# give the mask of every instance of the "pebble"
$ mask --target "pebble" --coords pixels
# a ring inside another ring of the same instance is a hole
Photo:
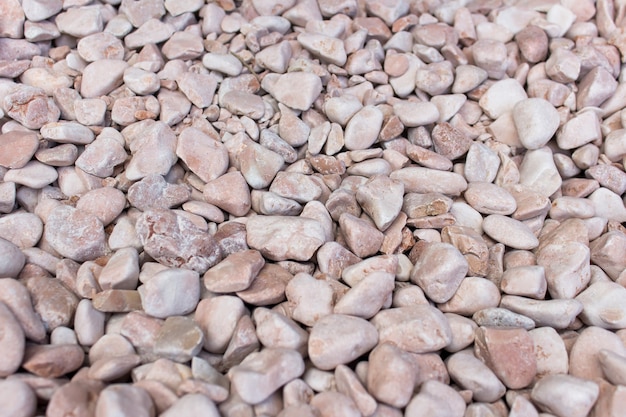
[[[517,80],[513,79],[506,79],[493,83],[482,96],[479,101],[480,106],[487,116],[494,120],[506,113],[512,111],[517,104],[528,98],[527,94]]]
[[[204,344],[204,335],[202,329],[190,318],[173,315],[169,315],[166,319],[156,336],[154,347],[154,353],[160,357],[166,358],[179,363],[185,363],[189,361],[200,352]]]
[[[417,377],[418,370],[417,365],[410,354],[400,349],[391,343],[382,343],[375,348],[369,355],[367,379],[367,388],[374,398],[393,407],[402,408],[406,406],[410,400],[412,396]]]
[[[38,161],[31,160],[22,167],[20,168],[9,169],[4,176],[4,181],[12,182],[32,188],[37,189],[41,189],[57,180],[59,176],[57,170],[50,166],[44,164]]]
[[[123,75],[128,65],[125,61],[117,59],[99,59],[89,64],[84,68],[81,86],[80,93],[83,98],[98,98],[109,93],[122,84],[123,80]]]
[[[554,374],[567,374],[569,367],[569,362],[568,353],[564,341],[556,330],[550,327],[541,327],[530,330],[529,333],[533,340],[534,346],[535,356],[537,364],[537,378],[542,378],[547,375]]]
[[[334,290],[328,281],[318,280],[308,274],[302,272],[296,274],[287,284],[285,288],[285,293],[293,319],[308,326],[313,326],[317,321],[333,312],[333,298],[335,297]]]
[[[258,308],[254,310],[253,317],[256,328],[256,333],[260,341],[264,347],[293,349],[301,353],[306,352],[308,339],[309,335],[295,321],[288,317],[266,308]]]
[[[78,262],[94,259],[105,254],[105,235],[103,226],[99,219],[94,215],[85,211],[62,205],[57,207],[48,215],[44,228],[44,238],[59,254]]]
[[[497,286],[492,282],[487,279],[480,277],[467,277],[461,281],[457,290],[450,299],[443,303],[438,305],[439,309],[444,312],[452,312],[458,314],[470,316],[478,311],[489,308],[496,307],[500,300]]]
[[[161,175],[155,174],[150,174],[129,187],[127,195],[128,200],[132,205],[140,210],[145,211],[159,209],[169,209],[181,205],[189,199],[190,195],[190,190],[186,185],[180,184],[169,184]]]
[[[196,394],[186,394],[178,399],[164,412],[159,415],[163,417],[190,417],[200,415],[210,417],[219,417],[220,415],[216,404],[204,395],[198,393]]]
[[[2,352],[2,360],[0,360],[0,376],[6,377],[16,372],[22,363],[25,353],[25,335],[20,324],[11,310],[4,302],[0,302],[0,316],[4,325],[2,337],[0,337],[0,352]]]
[[[422,384],[417,395],[414,396],[405,409],[405,417],[420,417],[424,416],[443,417],[461,417],[465,415],[466,405],[464,399],[457,391],[443,383],[433,379],[427,381]]]
[[[199,228],[185,217],[170,210],[150,210],[145,212],[137,219],[136,230],[145,250],[154,259],[167,266],[175,268],[183,267],[199,273],[203,273],[212,266],[218,263],[221,258],[221,251],[215,240],[207,233]]]
[[[300,217],[276,216],[259,216],[250,217],[246,225],[247,235],[246,239],[249,246],[259,251],[265,256],[273,260],[284,260],[291,259],[301,261],[307,261],[313,256],[315,251],[325,242],[325,234],[320,222],[316,220]]]
[[[539,245],[539,241],[527,225],[515,219],[498,214],[491,214],[484,218],[482,225],[484,231],[495,240],[515,249],[534,249]]]
[[[436,105],[431,102],[419,102],[400,100],[393,104],[394,114],[398,116],[403,125],[407,127],[414,127],[427,125],[436,122],[440,117],[439,111]]]
[[[189,313],[194,310],[198,302],[200,294],[200,286],[197,272],[186,269],[169,268],[156,274],[148,281],[138,289],[144,311],[151,316],[159,318],[164,318],[175,315],[183,315]]]
[[[249,250],[231,254],[219,263],[208,270],[203,277],[205,287],[210,291],[216,293],[228,293],[242,291],[248,289],[265,263],[265,262],[259,251],[253,250]]]
[[[94,413],[99,394],[104,388],[103,384],[99,381],[87,380],[74,380],[65,384],[60,387],[53,393],[47,408],[46,413],[52,417],[59,417],[69,412],[74,412],[78,416],[88,415],[88,413]]]
[[[601,138],[600,122],[597,115],[592,111],[584,111],[565,122],[557,136],[557,143],[561,149],[567,150],[577,148]]]
[[[162,175],[166,175],[170,170],[176,159],[176,134],[170,129],[168,125],[159,121],[147,120],[140,122],[134,123],[123,130],[122,134],[126,142],[131,144],[129,147],[132,157],[126,168],[125,174],[128,180],[133,181],[139,180],[144,177],[152,173]]]
[[[35,416],[37,409],[37,398],[35,392],[26,382],[16,379],[5,379],[0,384],[0,397],[1,401],[0,412],[3,415],[8,417],[31,416]]]
[[[231,369],[230,373],[233,386],[244,401],[250,404],[257,404],[263,401],[288,382],[302,375],[305,369],[304,362],[299,353],[293,350],[276,348],[266,348],[258,353],[249,356],[240,364]]]
[[[303,72],[290,72],[274,77],[265,77],[262,84],[263,88],[267,91],[279,102],[293,109],[305,111],[309,109],[314,101],[318,96],[322,89],[322,83],[319,77],[313,73]],[[296,89],[300,94],[292,94]]]
[[[509,389],[518,389],[528,386],[536,375],[536,362],[533,341],[527,330],[520,328],[515,329],[480,327],[476,330],[474,350],[476,356],[488,366]]]
[[[56,378],[76,370],[82,365],[84,357],[84,353],[82,349],[79,345],[71,344],[63,344],[59,345],[31,345],[27,346],[24,354],[24,359],[22,366],[28,371],[33,373],[38,376],[46,378]]]
[[[335,314],[344,314],[368,319],[372,317],[381,310],[387,300],[393,293],[395,276],[389,273],[378,271],[367,275],[337,301],[333,310]]]
[[[11,169],[23,168],[31,159],[39,147],[39,142],[36,135],[30,132],[12,131],[4,134],[0,135],[0,166]]]
[[[467,183],[463,176],[453,172],[448,172],[432,169],[420,167],[406,167],[391,173],[389,177],[394,180],[400,180],[404,185],[405,193],[439,193],[451,196],[457,196],[467,188]]]
[[[543,267],[539,265],[531,265],[527,266],[519,266],[505,269],[500,282],[500,289],[506,294],[527,297],[540,300],[544,298],[547,290],[547,282],[545,278],[545,271]]]
[[[308,353],[312,363],[320,370],[331,370],[339,365],[351,362],[373,348],[378,341],[378,332],[374,325],[361,318],[340,314],[331,314],[319,319],[312,327],[308,342]]]
[[[354,114],[347,123],[344,133],[344,139],[345,147],[350,150],[368,149],[377,139],[383,122],[383,114],[376,106],[365,106]]]
[[[0,299],[9,309],[22,328],[25,336],[32,341],[40,342],[45,338],[46,330],[41,319],[34,310],[30,295],[26,287],[20,281],[10,278],[2,278],[0,281],[1,294]]]
[[[581,417],[586,416],[593,406],[597,399],[599,394],[599,389],[597,383],[568,375],[561,375],[550,375],[543,378],[535,384],[531,392],[531,399],[541,409],[555,414],[559,416],[564,416]]]
[[[437,303],[443,303],[449,300],[454,295],[468,271],[469,266],[467,261],[456,247],[448,243],[429,243],[421,252],[415,263],[410,275],[411,281],[421,287],[428,298]],[[440,267],[445,264],[445,269]]]
[[[520,141],[526,149],[538,149],[546,145],[557,131],[560,123],[560,117],[558,111],[547,100],[540,98],[530,98],[519,102],[513,107],[512,114]]]
[[[95,415],[99,417],[101,416],[120,415],[133,415],[139,417],[149,417],[154,416],[155,412],[154,404],[147,391],[139,387],[128,384],[114,384],[107,387],[101,391],[95,406]]]
[[[472,398],[478,401],[493,403],[505,395],[506,388],[490,368],[477,358],[471,350],[463,350],[452,355],[446,359],[445,363],[451,379],[458,384],[463,389],[472,391]]]
[[[568,299],[573,298],[586,287],[590,279],[590,272],[589,265],[590,251],[587,245],[576,242],[559,244],[554,243],[541,248],[537,255],[537,264],[544,267],[545,275],[548,286],[548,291],[552,298],[564,298]]]
[[[43,226],[41,219],[36,215],[32,213],[17,213],[8,214],[0,219],[0,238],[6,239],[20,248],[31,248],[35,246],[42,236]]]
[[[349,213],[342,213],[339,219],[339,225],[348,246],[351,251],[357,256],[362,258],[376,254],[380,249],[384,239],[384,235],[372,224],[366,220],[356,217]]]
[[[451,342],[452,338],[450,327],[444,315],[434,307],[427,305],[416,305],[416,306],[393,308],[380,311],[370,320],[379,332],[379,343],[392,342],[400,348],[409,352],[422,353],[434,352],[445,347]]]
[[[501,299],[500,307],[506,308],[512,311],[530,318],[534,320],[537,327],[547,326],[557,329],[564,329],[570,326],[583,308],[582,303],[576,300],[561,299],[551,300],[534,300],[523,297],[508,295],[504,295]]]

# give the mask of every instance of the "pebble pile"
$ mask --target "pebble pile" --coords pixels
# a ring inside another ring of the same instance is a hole
[[[626,8],[621,0],[0,0],[0,415],[4,417],[539,417],[620,417],[626,402],[626,84]]]

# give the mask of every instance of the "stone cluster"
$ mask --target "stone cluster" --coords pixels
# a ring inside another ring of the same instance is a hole
[[[0,416],[5,417],[296,417],[619,417],[626,401],[626,79],[626,12],[620,0],[0,0]]]

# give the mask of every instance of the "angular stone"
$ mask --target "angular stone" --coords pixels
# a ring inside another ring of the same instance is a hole
[[[423,383],[420,388],[418,394],[414,396],[405,409],[405,417],[420,417],[426,415],[437,417],[459,417],[464,416],[466,407],[463,397],[455,390],[448,385],[434,379],[430,379]]]
[[[264,78],[262,84],[263,88],[267,91],[279,102],[291,108],[304,111],[309,109],[322,90],[322,83],[318,75],[307,72],[290,72],[283,74]]]
[[[364,107],[351,117],[346,126],[344,134],[345,147],[350,150],[368,149],[378,138],[383,121],[383,114],[377,107],[369,105]]]
[[[203,278],[205,287],[210,291],[216,293],[229,293],[247,290],[265,263],[265,262],[259,251],[252,250],[248,250],[231,254],[219,263],[211,268],[205,273]]]
[[[378,333],[374,325],[360,318],[339,314],[330,314],[317,321],[312,327],[308,343],[308,351],[310,359],[316,367],[322,370],[330,370],[339,365],[351,362],[374,347],[378,340]]]
[[[565,344],[558,332],[554,328],[548,327],[541,327],[528,331],[533,340],[534,345],[534,349],[537,365],[537,373],[536,378],[540,379],[547,375],[554,374],[567,374],[569,367],[569,359]]]
[[[537,264],[544,267],[546,281],[551,298],[555,299],[562,298],[569,299],[573,298],[585,288],[586,288],[590,280],[590,262],[589,264],[590,251],[588,246],[582,243],[574,242],[560,244],[556,243],[543,246],[537,253]]]
[[[186,394],[175,401],[169,408],[159,415],[162,417],[188,417],[201,415],[207,417],[219,417],[220,415],[219,411],[215,403],[205,395],[198,393],[193,393],[191,394]]]
[[[395,275],[389,273],[378,271],[367,275],[337,301],[334,308],[334,313],[350,315],[367,319],[371,318],[380,310],[391,295],[394,288]]]
[[[76,295],[66,288],[59,280],[43,276],[34,276],[29,278],[25,283],[31,297],[35,311],[39,314],[47,330],[52,330],[60,326],[68,326],[73,320],[78,303]]]
[[[136,230],[146,252],[156,260],[167,266],[176,268],[180,267],[190,269],[199,273],[203,273],[212,266],[218,263],[222,256],[220,248],[214,238],[206,232],[200,229],[188,219],[170,210],[151,210],[143,213],[136,222]]]
[[[119,249],[109,260],[100,273],[97,281],[102,289],[121,289],[132,290],[136,289],[139,277],[139,255],[134,247]]]
[[[370,223],[367,221],[356,217],[348,213],[343,213],[339,219],[339,223],[347,244],[353,253],[361,258],[373,255],[377,253],[383,243],[384,235]]]
[[[525,329],[499,329],[484,327],[479,327],[476,331],[475,345],[474,349],[476,356],[492,369],[508,388],[517,389],[529,386],[536,374],[536,363],[533,340]]]
[[[129,181],[136,181],[152,173],[166,176],[176,161],[176,135],[167,124],[159,121],[146,120],[144,121],[135,123],[125,128],[122,132],[122,134],[131,152],[132,157],[126,168],[125,174]]]
[[[465,277],[461,282],[453,296],[446,302],[437,306],[442,312],[450,312],[467,316],[472,315],[481,310],[496,307],[500,300],[500,295],[497,286],[491,281],[485,278],[477,277]]]
[[[206,201],[236,216],[244,216],[250,209],[251,205],[249,189],[245,179],[241,173],[237,171],[232,171],[210,181],[205,184],[203,192]]]
[[[534,300],[523,297],[507,295],[502,297],[500,306],[533,319],[537,327],[546,326],[552,327],[556,329],[564,329],[571,325],[583,308],[582,303],[576,300],[556,299],[558,300]]]
[[[520,141],[526,149],[538,149],[546,145],[556,132],[559,126],[560,120],[559,114],[552,104],[545,100],[540,98],[531,98],[518,102],[513,108],[512,114]]]
[[[128,188],[127,197],[132,206],[144,211],[159,209],[169,209],[181,205],[189,199],[191,192],[188,186],[181,184],[169,184],[161,175],[155,174],[150,174]]]
[[[264,308],[258,308],[254,310],[253,317],[256,328],[256,333],[260,342],[266,347],[275,348],[282,348],[293,349],[301,353],[305,353],[307,349],[308,333],[304,330],[293,320],[277,312]]]
[[[356,197],[357,201],[363,209],[372,219],[379,230],[384,231],[388,228],[395,219],[402,208],[404,189],[404,185],[400,182],[381,175],[372,177],[364,184],[357,189]]]
[[[246,314],[246,309],[241,299],[233,296],[225,296],[219,295],[215,297],[201,300],[197,307],[194,318],[203,330],[205,336],[204,341],[204,349],[212,353],[221,353],[225,352],[238,323],[242,316]]]

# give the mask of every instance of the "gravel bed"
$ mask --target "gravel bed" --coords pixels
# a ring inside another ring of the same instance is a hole
[[[626,183],[626,12],[621,0],[0,0],[0,416],[5,417],[403,417],[623,417],[626,400]]]

